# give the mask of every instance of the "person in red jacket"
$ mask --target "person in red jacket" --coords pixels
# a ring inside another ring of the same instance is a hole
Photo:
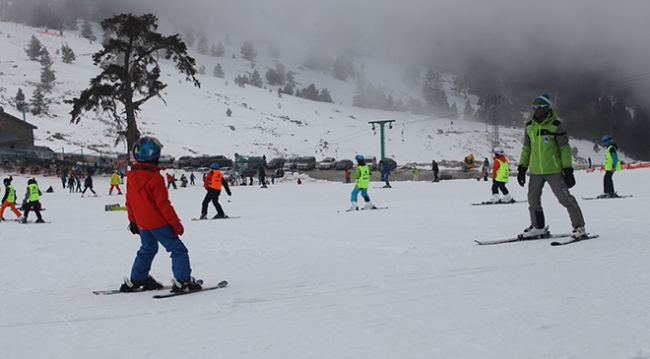
[[[128,216],[130,223],[128,228],[134,235],[139,233],[141,240],[141,246],[137,253],[131,272],[130,278],[125,278],[125,283],[121,286],[120,291],[125,292],[134,291],[141,287],[145,290],[162,289],[163,285],[155,280],[149,273],[152,262],[158,250],[158,243],[162,244],[166,251],[171,253],[172,269],[173,275],[171,292],[178,292],[200,290],[201,286],[191,275],[190,261],[187,249],[179,237],[184,233],[184,228],[168,198],[168,191],[165,185],[165,180],[161,174],[158,163],[162,146],[155,137],[142,137],[134,143],[132,151],[136,162],[126,174],[127,178],[126,193],[126,204]]]
[[[231,192],[229,188],[228,181],[224,180],[223,173],[219,170],[220,166],[217,162],[210,164],[211,171],[206,176],[204,182],[204,187],[207,191],[202,204],[201,214],[200,219],[207,219],[207,215],[209,203],[212,202],[218,212],[212,219],[223,218],[229,217],[224,213],[223,209],[219,203],[219,198],[222,187],[230,197],[231,196]]]

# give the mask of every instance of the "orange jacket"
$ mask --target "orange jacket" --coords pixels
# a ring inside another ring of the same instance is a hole
[[[137,163],[132,166],[131,170],[126,173],[127,178],[126,193],[126,204],[129,222],[137,222],[138,229],[149,230],[161,227],[169,224],[176,229],[182,226],[176,213],[168,198],[168,193],[164,179],[159,172],[161,169],[154,165],[146,163]]]

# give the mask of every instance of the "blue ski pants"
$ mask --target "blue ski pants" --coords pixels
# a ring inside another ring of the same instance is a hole
[[[131,272],[131,281],[140,281],[147,278],[154,258],[158,251],[158,242],[169,252],[172,263],[172,272],[175,279],[182,280],[190,278],[191,272],[189,257],[187,248],[178,236],[174,235],[174,229],[170,224],[150,230],[139,229],[139,233],[141,238],[141,246],[137,253]]]
[[[357,200],[359,192],[360,192],[362,197],[364,198],[365,202],[370,202],[370,198],[368,194],[367,193],[367,189],[356,188],[355,186],[351,194],[351,202],[357,202]]]

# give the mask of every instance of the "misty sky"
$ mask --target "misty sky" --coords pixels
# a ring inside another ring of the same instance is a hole
[[[272,39],[281,43],[284,53],[306,45],[326,47],[332,55],[352,46],[373,54],[393,56],[402,55],[400,60],[413,61],[424,55],[435,58],[437,65],[452,69],[465,56],[481,56],[505,65],[544,66],[551,63],[551,67],[603,67],[616,66],[623,77],[650,72],[650,43],[646,40],[650,30],[650,1],[642,0],[599,1],[594,0],[535,1],[499,0],[403,0],[399,1],[365,0],[264,0],[232,0],[228,1],[189,0],[197,5],[188,6],[188,1],[175,2],[162,8],[173,13],[176,26],[211,33],[230,33],[232,38],[248,38],[260,43]],[[159,17],[165,17],[161,11]]]

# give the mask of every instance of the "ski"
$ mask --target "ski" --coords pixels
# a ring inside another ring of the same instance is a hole
[[[541,236],[530,237],[524,238],[520,238],[519,236],[515,237],[498,240],[487,241],[483,241],[475,240],[476,243],[480,245],[490,245],[515,242],[535,240],[543,239],[556,238],[561,238],[570,237],[572,233],[564,233],[560,234],[549,234]]]
[[[108,290],[101,290],[93,291],[94,294],[99,295],[107,295],[122,294],[137,293],[153,291],[157,291],[155,290],[146,290],[142,288],[139,288],[135,290],[130,292],[122,292],[118,289]],[[163,288],[157,289],[160,290],[170,290],[172,286],[164,286]]]
[[[103,295],[124,294],[135,293],[148,292],[162,290],[171,290],[172,286],[166,285],[168,286],[163,286],[162,288],[158,289],[147,290],[141,287],[129,292],[123,292],[118,289],[106,290],[101,290],[93,291],[94,294],[99,295]],[[199,279],[195,281],[202,285],[203,283],[203,279]]]
[[[371,209],[361,209],[355,210],[347,209],[346,212],[356,212],[365,211],[380,210],[384,210],[389,208],[386,206],[382,207],[375,207]]]
[[[555,241],[551,243],[551,246],[561,246],[570,244],[599,237],[599,235],[591,235],[589,234],[585,237],[579,238],[575,238],[568,241],[560,242],[562,241]]]
[[[472,203],[473,206],[487,205],[491,205],[510,204],[521,203],[525,203],[528,201],[513,201],[515,200],[508,202],[500,202],[502,201],[496,202],[486,201],[478,203]]]
[[[203,287],[202,289],[198,290],[189,291],[183,292],[178,292],[176,293],[172,292],[164,294],[154,295],[153,298],[158,299],[167,298],[182,295],[196,293],[206,291],[213,290],[226,287],[229,283],[225,280],[220,282],[215,286],[209,287]]]
[[[583,200],[592,200],[609,199],[619,199],[632,197],[634,195],[622,195],[624,196],[608,197],[582,197]]]
[[[203,219],[197,218],[193,218],[190,220],[194,221],[211,220],[229,219],[237,219],[242,217],[240,216],[227,216],[229,217],[213,218],[207,218]]]

